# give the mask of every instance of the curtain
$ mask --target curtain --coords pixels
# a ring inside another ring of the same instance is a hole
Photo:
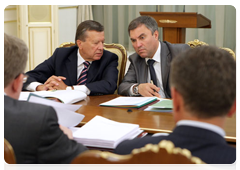
[[[123,45],[128,51],[134,51],[134,50],[131,44],[128,33],[128,26],[131,21],[137,17],[140,16],[139,12],[142,11],[150,11],[155,12],[156,10],[156,5],[145,5],[147,6],[139,5],[93,5],[93,19],[97,21],[104,25],[105,33],[105,42],[108,43],[119,43]]]
[[[211,45],[215,45],[219,47],[226,47],[230,48],[234,51],[236,51],[236,10],[233,6],[227,5],[93,5],[93,18],[97,21],[104,25],[105,31],[105,43],[119,43],[125,46],[128,51],[132,51],[134,50],[131,44],[128,34],[128,24],[136,17],[140,16],[139,11],[149,11],[153,12],[157,11],[162,12],[196,12],[203,15],[211,20],[212,28],[186,28],[186,43],[195,39],[198,39],[207,43]],[[159,27],[159,39],[162,40],[162,31]]]
[[[86,20],[93,20],[92,5],[79,5],[78,7],[77,14],[78,18],[77,16],[78,21],[78,25],[82,22]]]

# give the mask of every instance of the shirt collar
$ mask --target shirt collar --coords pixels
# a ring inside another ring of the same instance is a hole
[[[185,125],[190,126],[201,128],[205,129],[210,130],[222,136],[223,138],[225,135],[225,131],[221,128],[215,125],[203,122],[196,121],[190,120],[182,120],[177,122],[177,126]]]
[[[79,49],[77,50],[78,52],[77,53],[78,61],[78,65],[76,66],[80,66],[84,61],[85,63],[85,61],[80,54]],[[92,62],[93,61],[89,61],[90,65]]]
[[[160,41],[158,47],[158,48],[154,55],[152,59],[156,61],[154,62],[159,62],[160,64],[160,58],[161,48]],[[151,58],[145,58],[146,64],[147,62],[147,61]]]

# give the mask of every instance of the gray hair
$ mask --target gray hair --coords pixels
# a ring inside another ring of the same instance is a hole
[[[16,37],[8,35],[5,32],[4,34],[4,88],[13,80],[20,74],[23,73],[26,66],[26,64],[28,56],[28,49],[25,43],[20,39]]]
[[[230,53],[222,49],[216,47],[210,46],[204,46],[192,49],[185,52],[174,58],[171,64],[170,78],[170,82],[171,86],[175,88],[182,96],[184,101],[185,108],[193,115],[199,118],[210,118],[218,116],[225,116],[228,112],[232,106],[236,98],[236,63],[234,59]]]
[[[93,30],[99,32],[105,31],[104,30],[103,24],[102,26],[99,22],[91,20],[87,20],[82,22],[78,25],[78,27],[76,31],[75,40],[75,44],[77,44],[77,40],[85,41],[85,39],[87,35],[86,36],[86,31],[90,31]]]
[[[153,34],[157,29],[158,31],[158,25],[155,19],[149,16],[139,16],[139,17],[131,21],[128,27],[128,32],[130,36],[130,31],[133,30],[142,25],[144,25],[152,32],[152,36]]]

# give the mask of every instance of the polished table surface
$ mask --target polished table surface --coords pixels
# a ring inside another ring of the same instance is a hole
[[[75,104],[83,105],[76,112],[83,114],[86,117],[82,121],[78,126],[82,126],[83,125],[97,115],[116,121],[121,122],[128,123],[139,124],[140,128],[145,131],[149,133],[160,133],[158,132],[170,133],[175,126],[175,123],[173,119],[172,113],[158,112],[142,111],[144,110],[133,109],[119,108],[98,106],[102,103],[110,100],[119,96],[119,95],[114,94],[112,95],[93,96],[89,96],[84,100]],[[227,118],[224,129],[226,134],[225,139],[229,142],[236,143],[236,117],[235,115],[231,118]]]

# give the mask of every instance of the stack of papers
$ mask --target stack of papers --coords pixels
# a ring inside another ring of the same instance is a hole
[[[48,97],[52,98],[56,98],[60,100],[62,103],[71,104],[85,99],[87,96],[84,92],[76,90],[57,90],[55,91],[45,91],[27,92],[21,92],[20,95],[19,100],[27,100],[29,96],[30,93],[33,94],[43,97],[49,98]]]
[[[100,106],[119,107],[132,108],[139,108],[148,104],[158,99],[156,98],[158,97],[118,97],[116,98],[111,100],[107,102],[101,103]]]
[[[173,110],[173,104],[172,100],[168,99],[161,99],[160,101],[150,106],[147,106],[149,107],[145,109],[145,111],[149,111],[162,112],[172,112]]]
[[[135,124],[123,123],[116,122],[100,116],[95,116],[95,117],[85,124],[83,127],[79,128],[73,127],[75,128],[69,128],[72,130],[73,134],[73,138],[78,142],[83,144],[87,146],[97,147],[104,148],[109,148],[114,149],[118,144],[124,140],[129,139],[131,139],[139,135],[139,134],[143,131],[139,129],[139,125]]]

